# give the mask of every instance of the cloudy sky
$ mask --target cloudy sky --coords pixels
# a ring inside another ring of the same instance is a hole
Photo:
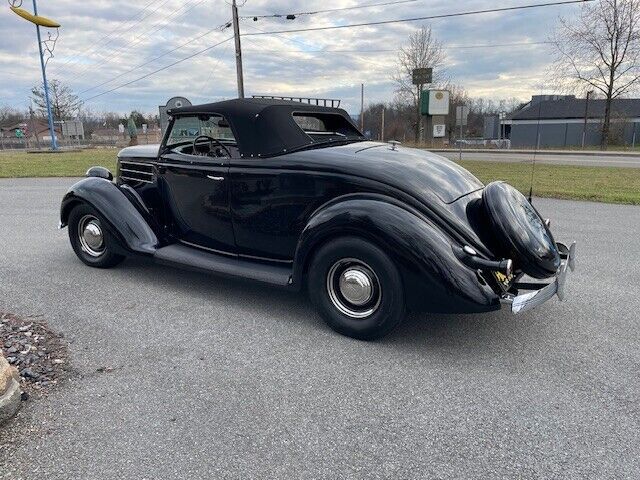
[[[231,40],[179,64],[156,73],[150,73],[231,37],[232,29],[215,29],[231,20],[231,6],[224,0],[39,0],[39,13],[58,21],[62,26],[53,58],[47,66],[48,79],[58,79],[70,85],[90,110],[126,112],[134,109],[152,113],[171,96],[182,95],[197,103],[233,97],[237,95],[233,44]],[[359,112],[360,84],[365,83],[366,102],[391,101],[394,87],[391,77],[396,68],[397,49],[406,41],[408,34],[427,22],[418,22],[272,35],[243,36],[242,40],[246,94],[272,94],[340,98],[348,112]],[[447,52],[447,71],[453,82],[464,87],[472,95],[495,99],[513,97],[528,99],[531,94],[545,92],[545,69],[551,53],[548,45],[536,43],[545,41],[555,25],[559,15],[571,16],[578,12],[579,4],[433,20],[429,22]],[[414,0],[392,5],[300,16],[294,20],[279,18],[241,19],[241,33],[252,34],[268,31],[369,22],[536,3],[540,0],[510,0],[499,3],[489,0]],[[34,26],[16,16],[5,4],[0,10],[0,105],[27,107],[30,88],[41,80]],[[301,2],[280,0],[247,0],[240,9],[240,16],[301,12],[385,2],[385,0],[317,0]],[[129,82],[133,83],[109,93],[97,95]],[[32,10],[31,0],[24,0],[24,8]]]

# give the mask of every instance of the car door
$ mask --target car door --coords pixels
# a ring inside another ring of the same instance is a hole
[[[235,243],[229,208],[229,157],[213,157],[187,154],[174,151],[168,151],[160,156],[158,166],[159,183],[165,205],[170,217],[169,233],[185,244],[201,247],[221,253],[236,253]]]
[[[255,158],[235,158],[231,160],[230,176],[231,184],[230,201],[235,237],[239,255],[285,262],[293,259],[299,238],[311,215],[319,206],[334,197],[349,191],[348,185],[334,175],[321,173],[302,167],[295,154],[261,159]]]

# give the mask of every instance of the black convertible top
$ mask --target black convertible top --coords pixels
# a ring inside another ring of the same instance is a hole
[[[197,114],[218,114],[223,116],[229,123],[234,133],[241,156],[246,157],[261,157],[278,155],[316,143],[294,120],[293,114],[309,115],[322,121],[327,131],[336,132],[356,140],[365,139],[345,110],[286,100],[255,98],[246,99],[236,99],[200,105],[194,105],[171,109],[167,113],[173,117]]]

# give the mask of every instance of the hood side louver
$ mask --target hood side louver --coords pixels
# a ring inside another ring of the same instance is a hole
[[[153,183],[154,179],[153,166],[148,163],[119,159],[119,177],[123,180],[133,182]]]

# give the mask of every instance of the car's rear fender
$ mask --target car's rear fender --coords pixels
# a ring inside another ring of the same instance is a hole
[[[452,240],[420,213],[391,198],[380,195],[358,194],[338,198],[326,204],[314,213],[303,231],[296,252],[292,281],[295,286],[301,284],[315,251],[328,241],[340,236],[357,236],[368,240],[382,248],[399,267],[403,280],[408,303],[411,308],[436,312],[475,312],[495,310],[500,307],[499,298],[491,288],[483,284],[476,271],[463,264],[454,253]]]
[[[96,209],[108,224],[112,232],[120,241],[123,247],[135,253],[152,254],[156,251],[159,241],[153,230],[140,212],[118,186],[105,178],[95,177],[88,177],[74,184],[65,195],[62,201],[60,216],[60,227],[65,227],[68,223],[69,215],[74,206],[83,202],[89,204]]]

